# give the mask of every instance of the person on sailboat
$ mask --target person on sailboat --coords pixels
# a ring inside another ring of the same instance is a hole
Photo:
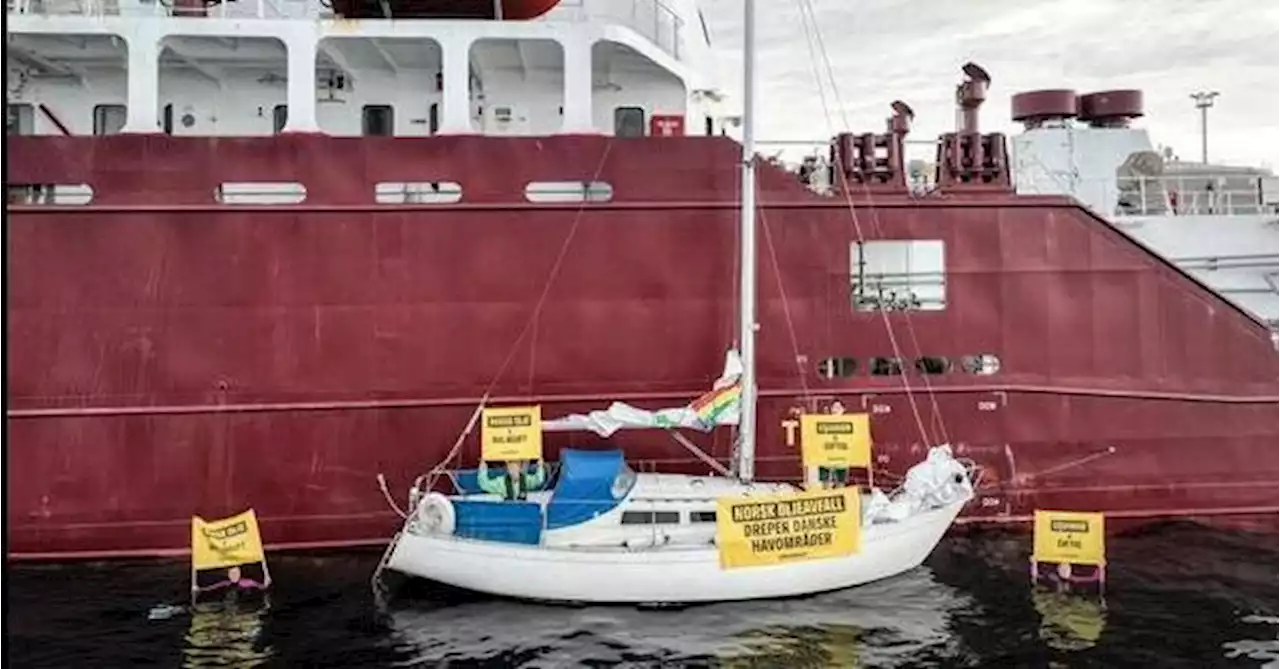
[[[821,487],[825,489],[843,488],[846,484],[848,473],[848,468],[844,467],[818,467],[818,476]],[[828,407],[827,413],[831,415],[843,415],[845,411],[842,403],[838,400],[834,400]]]
[[[485,492],[500,496],[509,501],[522,501],[526,499],[527,492],[540,489],[546,479],[546,468],[541,460],[533,462],[531,467],[527,461],[516,460],[506,462],[505,468],[497,472],[491,472],[487,462],[481,462],[477,475],[479,487]]]

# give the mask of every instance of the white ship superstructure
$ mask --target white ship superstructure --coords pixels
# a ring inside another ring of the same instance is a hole
[[[720,97],[713,81],[709,37],[695,0],[564,0],[532,20],[403,18],[431,13],[406,1],[381,4],[392,20],[342,18],[330,3],[319,0],[255,0],[208,5],[156,0],[9,0],[7,7],[7,131],[11,134],[100,135],[124,132],[208,136],[258,136],[294,132],[343,136],[463,134],[509,135],[612,134],[627,136],[718,132],[712,106]],[[455,2],[433,5],[491,5],[496,13],[521,2]]]
[[[1079,96],[1068,90],[1045,90],[1014,95],[1014,120],[1024,122],[1025,130],[1011,139],[1011,159],[1016,190],[1022,194],[1066,194],[1078,199],[1118,227],[1276,330],[1280,309],[1277,213],[1280,197],[1277,176],[1265,169],[1176,161],[1169,152],[1157,150],[1147,131],[1129,122],[1143,114],[1141,93],[1137,91],[1111,91]]]

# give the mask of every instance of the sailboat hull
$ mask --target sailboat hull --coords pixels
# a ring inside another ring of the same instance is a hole
[[[721,570],[718,551],[713,547],[668,548],[632,551],[608,548],[596,550],[548,548],[464,539],[449,535],[402,534],[392,550],[386,567],[399,573],[498,596],[545,601],[595,603],[675,604],[789,597],[848,588],[888,578],[918,567],[936,546],[968,500],[963,500],[898,521],[865,527],[860,551],[852,556],[756,567]]]

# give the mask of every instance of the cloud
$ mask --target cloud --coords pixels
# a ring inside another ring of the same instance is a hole
[[[760,98],[759,136],[765,139],[821,139],[844,128],[840,113],[843,108],[853,131],[881,130],[892,99],[905,99],[918,113],[913,138],[922,140],[952,128],[952,96],[964,61],[981,63],[994,78],[982,116],[983,128],[1014,133],[1019,129],[1009,118],[1009,98],[1015,92],[1044,88],[1073,88],[1080,92],[1134,87],[1143,90],[1147,116],[1138,123],[1150,130],[1154,142],[1175,147],[1183,157],[1196,159],[1199,153],[1199,115],[1188,95],[1198,89],[1222,92],[1210,114],[1210,159],[1216,162],[1274,165],[1280,140],[1280,7],[1261,0],[988,0],[807,0],[814,13],[842,106],[826,91],[834,123],[827,124],[817,81],[829,76],[819,54],[813,58],[801,12],[802,0],[757,0]],[[742,0],[703,0],[703,8],[716,52],[721,85],[736,97],[741,92]]]

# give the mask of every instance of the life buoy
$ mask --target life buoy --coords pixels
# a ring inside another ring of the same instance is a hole
[[[425,534],[451,535],[454,531],[456,526],[456,515],[451,501],[443,494],[436,492],[430,492],[419,503],[415,521],[416,529]]]
[[[503,0],[502,5],[502,15],[504,20],[529,20],[539,17],[555,8],[561,0]]]

